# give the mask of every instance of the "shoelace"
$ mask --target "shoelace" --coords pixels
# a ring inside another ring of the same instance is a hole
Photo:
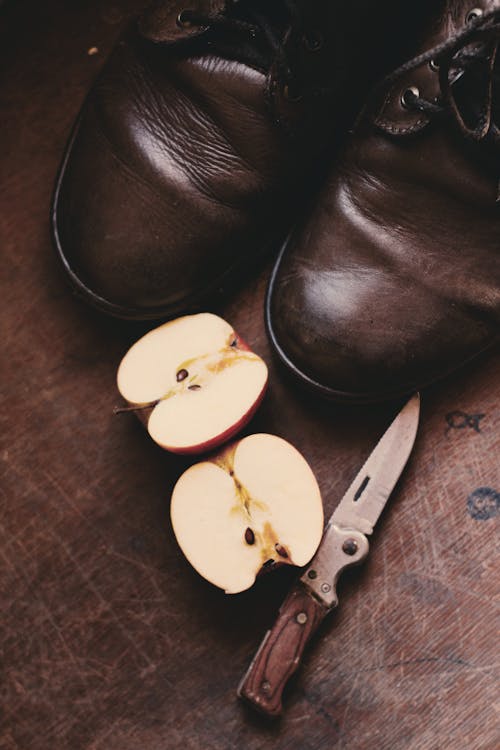
[[[440,97],[433,102],[421,97],[417,87],[410,87],[403,93],[402,104],[408,109],[419,111],[431,118],[453,116],[461,133],[467,138],[477,142],[498,142],[500,131],[494,119],[496,113],[494,97],[496,89],[500,95],[500,81],[495,73],[495,68],[500,40],[500,8],[472,18],[464,29],[441,44],[416,57],[396,70],[383,82],[384,86],[397,81],[400,76],[418,68],[424,64],[430,64],[433,69],[439,73]],[[455,93],[455,85],[460,78],[473,71],[483,82],[482,101],[475,123],[468,124]]]
[[[293,66],[285,49],[284,34],[275,25],[265,13],[259,10],[248,0],[233,0],[225,14],[205,14],[189,9],[179,12],[178,21],[179,26],[195,26],[206,27],[214,29],[231,30],[247,33],[252,37],[260,35],[262,39],[269,47],[278,77],[282,83],[282,89],[285,97],[291,100],[301,99],[301,93],[296,86]],[[289,18],[288,28],[297,29],[301,28],[301,14],[297,0],[280,0]],[[311,51],[317,51],[319,42],[316,38],[309,41]],[[238,15],[231,14],[231,10],[237,10]]]

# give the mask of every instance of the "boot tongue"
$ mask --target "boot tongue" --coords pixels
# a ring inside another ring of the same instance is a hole
[[[292,20],[284,2],[270,2],[270,0],[241,0],[237,2],[228,2],[226,16],[229,22],[235,20],[234,27],[230,23],[225,27],[208,29],[205,38],[208,52],[212,51],[225,58],[242,62],[260,70],[268,72],[272,64],[275,56],[275,51],[266,36],[265,29],[281,45]],[[254,25],[255,31],[238,27],[238,22]]]
[[[451,69],[450,75],[456,74],[452,84],[453,97],[459,114],[463,121],[464,125],[468,130],[472,131],[486,123],[490,108],[489,104],[491,80],[492,73],[479,68],[472,68],[464,72],[460,71],[456,73]]]
[[[280,29],[284,32],[290,23],[291,19],[291,14],[287,7],[292,7],[294,3],[287,3],[283,1],[269,0],[237,0],[236,2],[229,0],[228,5],[230,14],[241,19],[248,20],[250,16],[254,16],[258,15],[266,18],[270,24],[277,30]],[[295,5],[300,3],[296,0]]]
[[[190,54],[214,54],[244,63],[261,70],[268,71],[274,59],[274,51],[262,28],[264,24],[275,40],[283,40],[291,21],[291,15],[285,2],[272,2],[265,0],[155,0],[144,12],[138,23],[139,34],[150,41],[167,45],[182,44]],[[179,23],[183,12],[188,10],[203,17],[212,18],[225,18],[225,24],[216,23],[204,25]]]

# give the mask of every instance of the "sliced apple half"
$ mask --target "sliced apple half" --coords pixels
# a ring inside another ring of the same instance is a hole
[[[146,425],[150,435],[160,446],[175,453],[198,453],[210,450],[233,437],[253,416],[265,393],[268,377],[267,366],[259,356],[252,352],[228,323],[214,314],[203,313],[175,319],[151,331],[133,345],[120,364],[117,377],[118,389],[130,406],[126,410],[135,411]]]
[[[179,545],[188,560],[201,576],[228,593],[238,593],[251,587],[262,569],[271,569],[279,564],[305,566],[315,553],[323,534],[323,506],[320,492],[315,476],[303,456],[289,443],[279,437],[267,434],[254,434],[228,446],[208,460],[191,466],[179,479],[173,491],[171,506],[172,526]]]

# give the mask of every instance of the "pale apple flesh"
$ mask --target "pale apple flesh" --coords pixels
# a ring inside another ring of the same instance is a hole
[[[251,588],[261,569],[271,569],[278,564],[305,566],[315,553],[323,534],[323,507],[319,487],[312,471],[303,457],[291,444],[276,436],[257,433],[230,445],[209,460],[193,465],[180,477],[173,491],[171,507],[172,526],[180,548],[196,571],[213,584],[232,594]]]
[[[234,436],[252,417],[264,396],[267,384],[267,367],[261,358],[251,351],[226,321],[211,313],[202,313],[171,321],[145,335],[127,352],[118,370],[118,387],[121,394],[136,412],[145,419],[150,436],[165,449],[178,453],[195,453],[210,450]]]

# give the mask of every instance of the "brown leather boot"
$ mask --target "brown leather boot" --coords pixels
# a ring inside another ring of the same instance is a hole
[[[227,291],[259,255],[279,247],[311,183],[319,158],[348,120],[372,75],[385,64],[386,55],[375,51],[396,18],[397,0],[358,0],[356,4],[328,0],[165,0],[152,6],[117,47],[87,99],[70,140],[56,187],[52,219],[56,249],[76,290],[93,305],[116,316],[141,319],[166,317],[201,307],[212,294]]]
[[[497,341],[500,323],[500,204],[499,200],[500,154],[500,0],[449,0],[444,11],[430,22],[427,35],[416,56],[377,86],[339,161],[335,164],[311,215],[287,243],[274,270],[267,299],[267,326],[277,354],[301,381],[330,398],[359,402],[383,400],[409,393],[445,376]]]

